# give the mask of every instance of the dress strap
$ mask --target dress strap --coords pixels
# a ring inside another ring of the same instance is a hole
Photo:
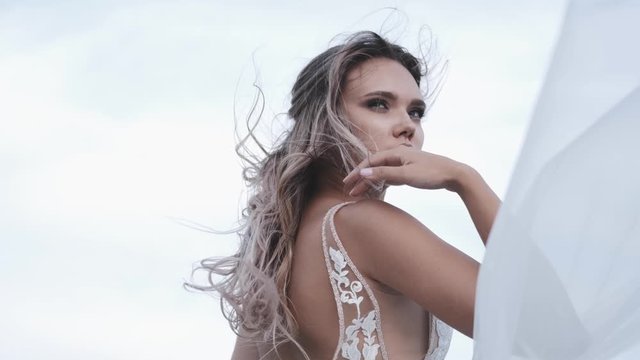
[[[333,359],[360,360],[389,360],[383,337],[380,308],[372,290],[347,253],[337,234],[334,219],[336,212],[345,206],[354,202],[345,202],[333,206],[325,215],[322,226],[322,244],[325,261],[337,309],[339,325],[339,338]],[[361,294],[364,288],[365,294]],[[348,321],[349,325],[345,325]]]
[[[428,350],[425,360],[439,360],[444,359],[448,351],[450,345],[452,334],[452,328],[448,325],[440,320],[435,316],[429,312],[429,325],[430,323]]]

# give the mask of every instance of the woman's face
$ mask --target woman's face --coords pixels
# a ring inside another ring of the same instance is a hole
[[[343,95],[346,114],[354,126],[354,134],[363,141],[367,148],[372,152],[389,149],[399,146],[409,146],[421,149],[423,144],[424,134],[421,125],[421,119],[425,112],[426,106],[422,98],[420,90],[411,74],[399,62],[385,58],[373,58],[362,63],[347,73],[347,79]]]

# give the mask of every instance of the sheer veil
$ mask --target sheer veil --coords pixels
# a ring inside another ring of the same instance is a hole
[[[568,3],[563,27],[516,166],[508,190],[492,231],[478,281],[474,335],[474,360],[515,359],[640,359],[640,0],[576,0]]]

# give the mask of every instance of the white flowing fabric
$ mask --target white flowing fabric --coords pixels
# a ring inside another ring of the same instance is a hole
[[[478,281],[474,335],[474,360],[528,359],[562,360],[577,359],[640,359],[640,0],[599,1],[586,0],[569,2],[561,34],[506,196],[492,231]]]

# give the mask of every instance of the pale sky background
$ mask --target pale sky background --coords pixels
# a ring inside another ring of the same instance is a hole
[[[243,115],[252,97],[251,86],[255,67],[267,101],[262,133],[266,141],[278,135],[270,135],[272,115],[287,111],[289,90],[298,71],[316,54],[326,49],[335,35],[360,30],[389,30],[389,36],[411,50],[417,50],[419,28],[429,26],[438,44],[437,55],[449,61],[446,79],[439,97],[424,124],[426,137],[424,150],[448,156],[475,167],[503,198],[565,10],[563,1],[327,1],[323,2],[259,1],[0,1],[0,283],[0,359],[229,359],[235,337],[222,317],[217,300],[181,289],[195,262],[205,257],[229,254],[237,247],[237,237],[206,234],[178,224],[170,218],[183,218],[222,230],[235,226],[244,195],[239,162],[234,152],[233,121],[234,92],[238,85],[237,110]],[[460,199],[453,193],[402,188],[390,189],[387,200],[414,215],[445,240],[481,262],[484,248]],[[471,359],[473,340],[455,333],[447,359]],[[387,6],[401,10],[390,16]]]

